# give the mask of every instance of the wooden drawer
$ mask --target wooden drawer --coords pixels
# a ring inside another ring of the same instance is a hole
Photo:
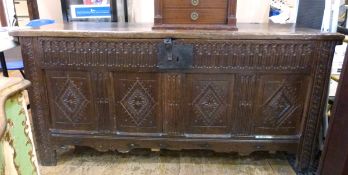
[[[217,0],[213,1],[209,0],[155,0],[155,14],[154,25],[153,29],[202,29],[225,30],[237,30],[236,23],[236,0]]]
[[[216,9],[167,9],[164,13],[164,22],[168,24],[193,24],[191,23],[198,24],[222,24],[226,23],[226,15],[227,11],[226,10]],[[193,17],[194,13],[198,15],[197,18]]]
[[[172,0],[164,0],[163,2],[163,6],[165,9],[169,9],[186,8],[198,8],[217,9],[226,9],[228,4],[227,0],[214,0],[216,1],[208,0],[202,0],[196,1],[197,3],[195,6],[192,0],[176,0],[178,1]]]

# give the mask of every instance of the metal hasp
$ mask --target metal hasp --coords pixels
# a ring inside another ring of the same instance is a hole
[[[187,69],[191,67],[192,67],[193,51],[193,46],[188,44],[178,44],[171,38],[165,38],[162,44],[161,42],[158,47],[159,51],[158,56],[158,68],[161,69]]]

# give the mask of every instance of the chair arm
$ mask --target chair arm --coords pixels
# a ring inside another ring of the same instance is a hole
[[[6,122],[5,104],[6,100],[12,95],[23,90],[30,85],[30,82],[21,78],[7,78],[3,77],[5,78],[0,78],[0,137],[1,139],[6,129],[7,121]]]

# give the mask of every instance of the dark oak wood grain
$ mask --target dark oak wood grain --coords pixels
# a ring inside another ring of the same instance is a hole
[[[296,169],[300,172],[306,172],[310,170],[318,149],[316,142],[321,116],[324,111],[331,64],[335,46],[343,41],[343,35],[323,33],[312,30],[294,28],[290,26],[264,25],[254,25],[254,30],[246,27],[237,32],[221,31],[179,31],[151,30],[151,26],[122,25],[118,28],[111,28],[119,25],[74,23],[62,26],[14,31],[10,35],[20,36],[26,71],[33,84],[29,93],[32,107],[34,128],[40,162],[46,165],[55,165],[55,149],[61,145],[81,145],[90,146],[102,151],[115,150],[126,152],[134,148],[193,149],[207,149],[219,152],[229,152],[234,151],[244,155],[256,151],[285,151],[297,154]],[[174,45],[192,46],[192,63],[187,69],[162,69],[158,67],[159,47],[167,37],[171,37]],[[95,31],[93,25],[97,25],[100,29]]]

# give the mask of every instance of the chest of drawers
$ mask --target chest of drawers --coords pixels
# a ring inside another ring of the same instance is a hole
[[[217,0],[213,1],[209,0],[155,0],[155,22],[154,29],[208,29],[237,30],[236,23],[236,0]]]
[[[318,148],[317,139],[320,120],[324,114],[331,64],[335,46],[343,40],[343,36],[335,34],[326,34],[313,30],[295,28],[291,26],[265,25],[240,25],[239,32],[205,31],[152,31],[150,26],[111,24],[72,23],[44,28],[13,31],[11,35],[20,37],[26,72],[32,85],[29,91],[36,141],[40,162],[45,165],[52,165],[56,163],[55,150],[61,145],[80,145],[93,147],[101,151],[116,150],[124,152],[137,148],[174,149],[206,149],[222,152],[238,152],[243,155],[256,151],[285,151],[296,154],[296,170],[305,172],[311,168]]]

